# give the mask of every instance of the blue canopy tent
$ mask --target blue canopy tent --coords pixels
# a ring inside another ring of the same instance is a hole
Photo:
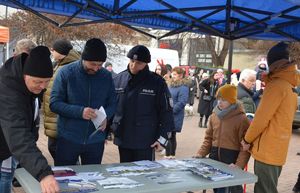
[[[112,22],[126,26],[151,37],[159,39],[183,32],[191,32],[219,36],[226,39],[233,40],[246,37],[256,39],[295,41],[300,41],[300,0],[196,0],[0,0],[0,4],[21,9],[27,10],[41,17],[58,27],[75,26],[96,23]],[[144,27],[169,30],[166,34],[157,37],[136,27]],[[58,23],[40,13],[47,13],[60,15],[69,17],[64,23]],[[71,22],[74,17],[85,19],[81,22]],[[232,52],[229,56],[229,70],[231,70]]]
[[[156,38],[160,38],[187,31],[199,33],[209,34],[222,37],[226,39],[233,40],[245,37],[250,38],[276,40],[285,40],[300,41],[300,0],[228,0],[217,0],[213,1],[205,0],[183,0],[185,1],[177,0],[0,0],[0,4],[12,7],[28,10],[40,16],[58,27],[63,27],[97,23],[111,22],[116,23],[141,31],[141,30],[131,26],[136,26],[170,30],[167,34]],[[44,16],[40,13],[47,13],[61,15],[70,17],[63,23],[59,23]],[[72,23],[73,17],[85,19],[87,20],[77,23]],[[153,35],[143,32],[152,37]]]

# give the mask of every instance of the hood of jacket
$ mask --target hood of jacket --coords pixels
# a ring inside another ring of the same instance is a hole
[[[264,79],[264,80],[266,83],[267,84],[273,80],[279,78],[287,81],[294,86],[298,86],[300,83],[300,75],[298,70],[296,69],[296,65],[294,64],[289,63],[289,61],[288,60],[283,59],[281,60],[277,61],[271,65],[279,66],[280,67],[276,68],[269,73]],[[273,66],[270,66],[270,71],[272,67]]]
[[[28,55],[29,54],[23,53],[21,54],[11,58],[5,62],[0,71],[0,80],[1,84],[3,84],[7,86],[12,87],[19,91],[20,92],[27,94],[30,94],[30,92],[27,88],[24,80],[23,69],[24,64]]]
[[[69,54],[58,63],[57,66],[62,66],[66,64],[68,64],[75,61],[80,59],[80,54],[74,50],[72,50],[74,49],[70,50]]]
[[[178,87],[184,85],[188,87],[190,87],[191,83],[192,85],[192,80],[188,78],[184,78],[179,80],[175,80],[171,78],[172,79],[167,80],[167,85],[170,87]]]

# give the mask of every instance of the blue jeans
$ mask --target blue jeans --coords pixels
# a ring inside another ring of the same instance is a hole
[[[12,181],[14,176],[14,172],[16,168],[18,162],[13,158],[12,159],[11,172],[5,172],[0,170],[0,193],[11,193],[12,187]],[[2,162],[5,160],[0,160],[0,166],[2,166]]]
[[[90,144],[77,144],[68,140],[64,138],[61,137],[57,139],[57,144],[55,160],[55,166],[57,166],[76,165],[77,162],[80,155],[82,165],[95,164],[101,164],[104,148],[104,141],[100,143]]]

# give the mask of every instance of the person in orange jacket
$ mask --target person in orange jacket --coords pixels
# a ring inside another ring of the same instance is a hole
[[[244,138],[241,143],[244,150],[250,150],[251,153],[255,160],[254,165],[254,173],[258,176],[258,180],[254,188],[254,193],[277,193],[277,184],[282,168],[286,161],[288,146],[292,131],[292,125],[294,114],[297,108],[297,93],[294,87],[298,85],[300,76],[296,68],[295,63],[289,60],[289,45],[285,43],[280,42],[269,50],[267,57],[269,68],[269,72],[264,79],[266,86],[261,100],[252,122],[246,133]]]

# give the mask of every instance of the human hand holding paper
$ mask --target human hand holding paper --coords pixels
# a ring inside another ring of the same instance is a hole
[[[99,131],[104,131],[106,127],[107,123],[107,116],[105,111],[103,107],[102,106],[98,109],[100,110],[95,110],[96,115],[97,114],[96,118],[91,119],[91,120],[93,123],[96,129],[89,137],[91,137],[97,133]]]

